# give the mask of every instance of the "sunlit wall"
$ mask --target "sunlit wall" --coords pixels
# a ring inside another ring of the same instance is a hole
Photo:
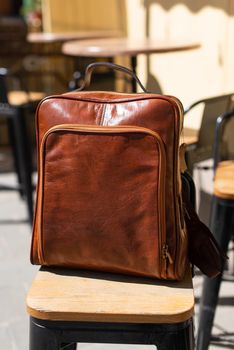
[[[42,0],[44,11],[44,25],[45,29],[53,31],[67,30],[108,29],[120,30],[123,34],[127,33],[130,38],[138,39],[147,36],[156,40],[171,40],[184,39],[199,42],[202,48],[194,50],[174,53],[152,54],[148,60],[142,54],[138,60],[138,74],[152,91],[159,85],[163,93],[175,95],[180,98],[185,106],[198,99],[227,92],[234,91],[234,71],[233,67],[234,57],[234,1],[230,0],[199,1],[187,0],[176,1],[170,0],[72,0],[65,2],[61,0]],[[199,118],[186,119],[186,125],[199,128]],[[122,59],[122,63],[126,64],[126,59]]]

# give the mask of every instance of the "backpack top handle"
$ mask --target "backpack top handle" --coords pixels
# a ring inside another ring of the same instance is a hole
[[[108,62],[95,62],[88,65],[85,72],[84,80],[80,88],[79,88],[75,91],[81,91],[85,89],[90,86],[91,81],[91,77],[94,69],[98,67],[106,67],[114,70],[123,72],[131,76],[131,78],[135,80],[139,85],[143,91],[143,92],[148,93],[148,92],[141,82],[140,80],[135,73],[131,70],[123,66]]]

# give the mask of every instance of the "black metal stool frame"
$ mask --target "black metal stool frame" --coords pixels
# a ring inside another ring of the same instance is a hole
[[[127,323],[110,323],[67,321],[48,321],[30,317],[30,350],[76,350],[76,344],[80,342],[85,343],[104,343],[127,344],[138,344],[153,345],[157,346],[157,350],[194,350],[193,318],[181,323],[171,324],[149,324]]]
[[[25,109],[31,107],[26,104],[19,106],[11,106],[8,102],[5,83],[6,84],[5,80],[8,73],[6,69],[1,69],[0,74],[0,88],[1,92],[0,101],[0,116],[5,118],[7,120],[14,161],[14,164],[18,178],[19,186],[18,188],[8,187],[4,186],[0,186],[0,189],[7,190],[18,190],[22,196],[26,199],[29,220],[32,224],[33,218],[33,196],[32,173],[32,157],[26,129],[24,114]]]
[[[222,279],[222,274],[214,279],[204,278],[202,295],[200,304],[199,325],[197,339],[197,350],[207,350],[212,336],[212,328],[216,309],[218,302],[219,292]],[[234,200],[230,199],[223,199],[213,195],[210,222],[210,227],[223,252],[227,253],[229,240],[233,237],[234,231]],[[215,137],[214,152],[213,156],[214,160],[214,170],[216,169],[219,159],[219,143],[220,141],[224,123],[234,116],[234,112],[229,112],[218,117],[216,126]]]
[[[213,279],[206,277],[204,278],[203,287],[203,291],[200,303],[199,322],[198,334],[197,339],[197,350],[207,350],[212,337],[211,335],[213,323],[215,315],[216,308],[218,303],[219,292],[222,279],[222,274]],[[234,220],[234,200],[225,200],[214,196],[212,206],[212,214],[211,229],[222,250],[226,253],[228,248],[228,244],[233,234]]]

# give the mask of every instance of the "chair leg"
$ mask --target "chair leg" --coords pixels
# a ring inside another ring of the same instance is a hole
[[[155,344],[157,348],[157,350],[194,350],[195,348],[194,333],[194,329],[193,322],[189,322],[191,323],[185,328],[175,332],[171,332],[164,334],[160,340],[160,342]]]
[[[30,320],[30,333],[29,350],[60,350],[59,340],[56,333],[47,328],[37,324],[31,319]]]
[[[203,292],[200,304],[198,335],[197,338],[197,350],[207,350],[210,342],[211,333],[215,314],[216,309],[222,276],[220,275],[212,280],[206,277],[204,278],[203,287]]]
[[[13,118],[8,118],[7,120],[8,130],[8,134],[9,142],[11,146],[13,157],[13,162],[16,173],[19,186],[19,193],[22,198],[23,196],[22,182],[21,175],[19,165],[19,161],[18,157],[17,146],[15,141],[14,124],[14,120],[11,119]]]
[[[17,156],[23,192],[26,199],[28,212],[29,220],[32,224],[33,218],[33,191],[31,171],[31,162],[29,158],[29,152],[27,142],[27,138],[22,109],[18,108],[15,113],[13,117],[14,130],[15,136],[15,141],[17,153]]]
[[[222,279],[222,274],[214,279],[204,278],[203,289],[202,295],[200,303],[200,308],[199,323],[197,341],[197,350],[207,350],[209,345],[212,328],[217,304],[218,304],[218,299],[220,287]],[[228,205],[218,199],[214,196],[212,205],[211,224],[211,229],[222,249],[226,253],[228,248],[228,244],[230,240],[232,233],[233,222],[233,217],[234,207]]]

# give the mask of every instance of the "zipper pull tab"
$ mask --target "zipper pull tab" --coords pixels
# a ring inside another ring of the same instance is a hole
[[[173,264],[173,260],[170,253],[168,249],[167,248],[166,255],[168,259],[170,264]]]
[[[167,262],[168,260],[170,264],[173,264],[173,260],[171,255],[169,251],[169,248],[167,244],[164,244],[163,247],[163,257],[165,261],[165,269],[167,269]]]

